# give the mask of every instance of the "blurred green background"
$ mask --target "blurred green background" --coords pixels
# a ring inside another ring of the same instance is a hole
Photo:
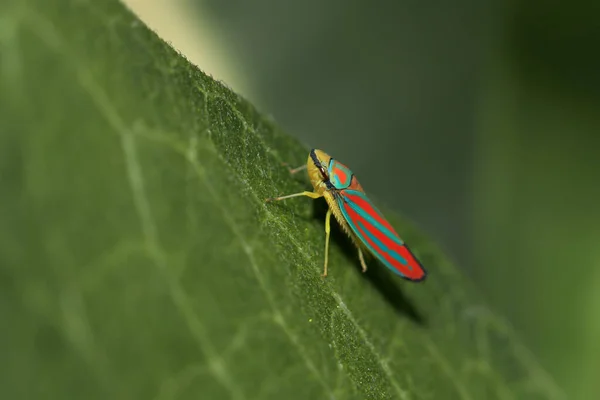
[[[495,1],[461,0],[449,2],[343,0],[288,2],[273,0],[127,0],[128,5],[152,28],[201,68],[245,96],[308,146],[324,149],[356,171],[365,189],[381,202],[402,212],[437,240],[479,287],[495,309],[509,318],[523,339],[572,399],[600,399],[600,223],[600,3],[593,1],[564,2],[533,0]]]

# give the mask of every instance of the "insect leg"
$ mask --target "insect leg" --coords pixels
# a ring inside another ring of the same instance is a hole
[[[364,256],[359,246],[358,251],[358,253],[362,268],[362,271],[363,273],[367,271],[367,266],[364,259]]]
[[[287,167],[290,173],[290,174],[294,174],[303,170],[307,168],[307,164],[302,165],[302,166],[295,168],[291,168],[288,163],[282,162],[282,165]]]
[[[324,195],[314,192],[305,191],[303,192],[289,195],[273,198],[269,198],[264,201],[267,202],[278,201],[283,200],[289,198],[301,196],[307,196],[312,198],[315,199],[322,197]]]
[[[306,169],[307,167],[307,165],[303,165],[301,166],[296,168],[292,168],[294,169],[288,167],[290,174],[296,174],[296,173]]]
[[[328,255],[329,244],[330,232],[330,218],[332,213],[331,209],[328,209],[326,216],[325,223],[326,239],[325,248],[325,252],[324,271],[322,275],[324,277],[328,276],[327,275]]]

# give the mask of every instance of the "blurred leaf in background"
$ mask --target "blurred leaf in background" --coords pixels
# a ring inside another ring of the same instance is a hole
[[[600,359],[598,317],[600,310],[597,245],[600,235],[600,181],[599,133],[600,54],[595,50],[600,42],[600,12],[597,2],[582,0],[568,3],[535,1],[461,1],[435,5],[411,1],[383,1],[376,4],[358,1],[303,2],[187,0],[186,7],[196,6],[198,18],[211,19],[216,33],[243,74],[248,95],[304,141],[340,155],[360,175],[368,190],[395,208],[400,209],[434,235],[476,281],[495,306],[511,318],[530,346],[574,398],[599,398],[598,375]]]
[[[524,334],[533,349],[575,399],[600,399],[600,328],[600,298],[595,295],[600,289],[598,244],[600,240],[600,61],[600,53],[588,51],[600,44],[600,8],[597,2],[551,3],[543,1],[515,2],[507,11],[505,34],[488,68],[489,73],[481,104],[481,127],[476,147],[475,234],[476,260],[489,268],[476,270],[476,279],[486,284],[493,303],[504,307],[507,313]]]
[[[323,245],[322,219],[313,220],[313,203],[299,202],[265,206],[264,197],[300,190],[306,183],[293,180],[280,162],[304,162],[307,149],[258,113],[248,102],[200,72],[159,39],[117,1],[14,1],[1,3],[0,190],[0,305],[4,323],[0,333],[0,386],[6,399],[92,399],[253,398],[418,399],[435,398],[482,399],[563,399],[562,392],[514,335],[509,325],[495,315],[466,280],[425,237],[399,217],[389,214],[435,277],[418,286],[395,280],[375,264],[366,275],[359,272],[354,251],[344,252],[345,242],[338,231],[331,255],[332,277],[320,279]]]

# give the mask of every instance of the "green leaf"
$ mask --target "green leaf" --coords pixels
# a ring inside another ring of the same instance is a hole
[[[0,335],[0,385],[7,399],[199,399],[363,399],[558,399],[564,396],[502,320],[489,311],[479,295],[430,242],[406,222],[390,213],[391,219],[431,273],[422,285],[399,280],[373,261],[367,274],[360,273],[354,250],[339,231],[334,231],[328,279],[320,279],[324,246],[323,202],[301,199],[266,205],[263,198],[309,189],[307,181],[291,177],[281,163],[303,164],[308,151],[245,101],[192,66],[115,1],[14,1],[0,5],[1,72],[0,77],[0,193],[0,305],[4,323]]]

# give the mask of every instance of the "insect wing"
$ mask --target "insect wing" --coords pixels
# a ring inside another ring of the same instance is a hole
[[[420,281],[425,279],[427,272],[397,234],[381,213],[361,191],[347,189],[339,192],[337,198],[340,209],[345,219],[353,232],[368,249],[374,255],[385,265],[395,273],[406,279],[413,281]]]

